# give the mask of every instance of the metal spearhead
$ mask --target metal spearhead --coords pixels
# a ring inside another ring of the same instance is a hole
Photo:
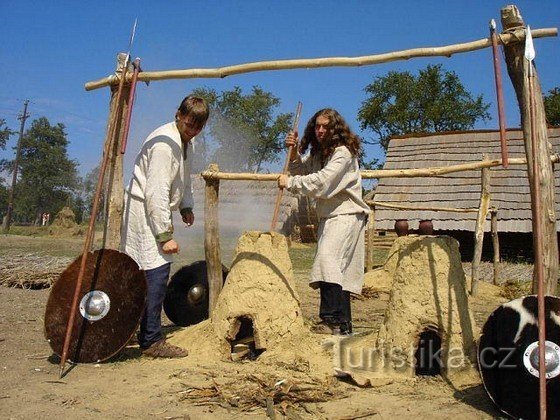
[[[532,37],[531,32],[529,24],[526,29],[525,50],[524,56],[529,62],[529,76],[532,76],[532,67],[531,63],[534,59],[536,54],[535,51]]]

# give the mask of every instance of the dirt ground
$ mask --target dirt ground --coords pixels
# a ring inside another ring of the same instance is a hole
[[[257,361],[231,362],[210,366],[204,362],[204,354],[177,360],[154,360],[141,357],[138,347],[132,344],[112,360],[99,364],[76,365],[62,380],[58,376],[58,357],[54,355],[43,335],[43,317],[49,290],[23,290],[19,288],[0,287],[0,411],[2,418],[18,419],[37,418],[154,418],[158,419],[253,418],[318,418],[341,419],[368,418],[495,418],[501,416],[480,385],[459,392],[439,377],[418,377],[405,380],[388,381],[371,388],[362,388],[335,378],[321,384],[308,380],[314,376],[295,366],[269,370]],[[1,236],[0,259],[10,251],[45,252],[60,256],[76,256],[80,251],[81,240]],[[304,317],[308,323],[317,319],[318,293],[306,286],[313,249],[299,244],[291,249],[297,290],[301,298]],[[374,333],[381,323],[388,298],[387,293],[373,293],[366,297],[353,300],[353,314],[356,331]],[[480,325],[503,300],[494,295],[488,295],[474,302],[475,320]],[[282,397],[274,388],[282,380],[296,382],[295,386]],[[165,320],[165,331],[173,331],[173,326]]]

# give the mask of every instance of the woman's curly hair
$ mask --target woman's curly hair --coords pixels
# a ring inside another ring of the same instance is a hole
[[[359,156],[361,152],[361,144],[360,139],[356,134],[352,132],[350,128],[341,115],[334,109],[326,108],[320,110],[314,114],[307,124],[301,142],[299,150],[301,154],[305,153],[310,145],[311,149],[311,155],[315,155],[319,152],[323,163],[332,155],[336,147],[345,145],[353,156]],[[333,129],[333,134],[328,143],[329,144],[321,144],[315,134],[315,128],[316,120],[320,115],[329,119],[329,129]]]

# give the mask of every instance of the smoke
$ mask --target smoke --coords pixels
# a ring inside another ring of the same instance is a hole
[[[223,262],[228,263],[238,238],[245,232],[251,230],[266,231],[270,230],[278,188],[275,181],[241,181],[221,180],[219,190],[219,203],[218,207],[220,242]],[[250,146],[258,141],[251,137],[250,130],[240,130],[223,117],[214,117],[206,126],[211,126],[214,133],[220,133],[227,141],[220,144],[210,134],[206,128],[197,138],[195,145],[195,170],[205,170],[210,163],[217,161],[221,172],[247,172],[250,155]],[[195,225],[185,229],[179,213],[174,214],[175,238],[180,243],[189,244],[188,248],[200,258],[204,259],[203,251],[204,233],[204,195],[205,183],[201,176],[195,172],[192,176],[195,206],[194,205]],[[278,231],[286,220],[295,199],[289,193],[284,192],[283,211],[281,211],[277,225]],[[275,168],[270,164],[265,170],[269,172]]]

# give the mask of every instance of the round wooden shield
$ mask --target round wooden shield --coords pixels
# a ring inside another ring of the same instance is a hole
[[[538,330],[537,297],[532,295],[517,299],[502,305],[491,314],[484,326],[478,349],[478,364],[484,385],[489,396],[503,412],[515,418],[531,419],[539,417]],[[546,295],[545,302],[546,359],[545,357],[547,384],[547,412],[550,419],[560,419],[560,298]]]
[[[207,274],[207,261],[201,260],[181,268],[173,275],[167,289],[166,297],[164,301],[164,311],[168,318],[175,324],[179,326],[189,326],[200,322],[208,318],[209,312],[209,288]],[[228,271],[226,267],[222,265],[223,279],[225,281]]]
[[[68,359],[76,363],[91,363],[103,361],[118,353],[128,342],[137,329],[144,309],[146,298],[146,277],[134,260],[125,254],[112,249],[103,249],[88,253],[69,346]],[[82,256],[71,263],[53,286],[47,303],[45,317],[45,335],[53,351],[58,355],[62,354],[67,324],[70,317],[70,310],[77,282]]]

